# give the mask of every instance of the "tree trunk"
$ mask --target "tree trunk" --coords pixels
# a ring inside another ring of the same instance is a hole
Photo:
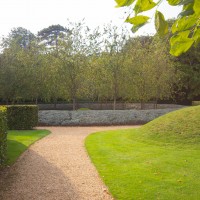
[[[54,109],[56,109],[57,105],[57,99],[54,99]]]
[[[76,99],[77,98],[73,97],[73,110],[76,110]]]
[[[35,103],[37,106],[38,102],[38,98],[35,99]]]
[[[158,105],[157,101],[158,102],[157,98],[156,98],[154,106],[154,109],[157,109],[157,103]]]
[[[158,107],[158,97],[156,97],[155,108],[156,110]]]
[[[116,104],[118,93],[118,88],[116,75],[115,76],[114,92],[114,99],[113,106],[113,110],[116,110]]]
[[[113,110],[116,110],[116,96],[114,96],[113,106]]]
[[[100,110],[103,110],[102,101],[100,101]]]
[[[11,105],[15,105],[15,100],[13,98]]]
[[[159,94],[159,90],[160,92],[159,88],[159,86],[157,89],[155,103],[155,109],[157,109],[158,100]]]
[[[154,109],[157,109],[158,99],[158,95],[156,95],[154,106]]]
[[[141,110],[143,110],[145,107],[145,103],[142,101],[140,102],[141,106]]]

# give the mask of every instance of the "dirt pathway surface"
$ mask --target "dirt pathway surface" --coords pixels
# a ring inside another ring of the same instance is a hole
[[[91,133],[99,131],[108,130],[131,128],[131,126],[114,126],[112,127],[40,127],[40,129],[49,129],[52,133],[34,144],[24,153],[22,155],[13,166],[8,169],[2,171],[0,175],[0,200],[111,200],[112,198],[99,176],[95,168],[89,158],[84,147],[84,139]]]

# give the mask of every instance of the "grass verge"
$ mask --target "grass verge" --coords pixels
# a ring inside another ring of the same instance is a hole
[[[114,197],[119,200],[140,200],[138,199],[151,200],[158,199],[167,200],[171,199],[176,200],[195,200],[199,199],[200,193],[200,121],[200,106],[183,109],[170,113],[155,120],[137,129],[121,130],[101,132],[93,134],[87,137],[85,145],[88,152],[100,175]]]
[[[32,144],[38,140],[42,138],[50,133],[48,130],[22,130],[18,131],[14,130],[12,131],[8,131],[7,142],[7,157],[8,159],[6,164],[9,165],[13,164],[22,153]]]

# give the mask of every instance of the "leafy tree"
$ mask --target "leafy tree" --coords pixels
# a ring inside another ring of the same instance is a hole
[[[91,30],[88,29],[87,43],[86,48],[86,64],[83,69],[84,81],[82,81],[81,86],[82,84],[82,88],[80,92],[81,98],[88,99],[93,101],[96,100],[100,101],[106,98],[109,95],[105,95],[106,91],[107,84],[106,83],[106,78],[105,69],[101,64],[101,57],[102,59],[101,53],[102,49],[103,41],[102,35],[99,29],[99,27],[95,28],[97,29]]]
[[[73,104],[73,110],[77,109],[76,108],[76,103],[78,96],[79,98],[80,93],[83,88],[84,76],[84,68],[87,64],[87,61],[88,51],[86,43],[88,40],[87,38],[89,29],[85,26],[82,22],[74,23],[69,22],[68,26],[71,33],[65,36],[64,40],[60,41],[60,49],[58,55],[59,60],[60,58],[62,69],[61,68],[62,73],[61,78],[63,80],[63,84],[66,88],[65,93],[69,100],[72,100]]]
[[[180,79],[179,80],[179,87],[177,91],[177,97],[182,98],[188,100],[192,100],[199,97],[200,95],[200,46],[199,44],[196,48],[192,47],[189,51],[182,55],[177,58],[176,58],[175,62],[177,65],[177,69],[180,71],[181,75]]]
[[[16,55],[10,50],[12,49],[8,49],[1,54],[0,59],[0,96],[2,100],[6,101],[7,105],[9,101],[13,101],[13,99],[15,96],[16,89],[17,85],[16,68],[15,66],[16,62]]]
[[[173,24],[171,29],[173,34],[170,40],[171,48],[170,53],[175,56],[178,56],[185,52],[193,46],[191,45],[197,46],[200,40],[200,0],[167,0],[168,4],[172,6],[182,6],[182,10],[179,14],[178,18]],[[154,2],[153,0],[115,0],[117,4],[117,7],[129,7],[133,6],[134,16],[128,16],[125,22],[131,23],[133,26],[132,31],[135,32],[141,27],[150,21],[150,17],[141,14],[144,12],[152,9],[157,6],[155,13],[155,26],[157,31],[160,36],[163,36],[168,33],[168,24],[164,17],[164,15],[158,10],[158,6],[163,2],[161,1]]]
[[[24,69],[21,73],[22,73],[23,77],[20,79],[24,80],[24,86],[21,87],[26,89],[25,90],[22,94],[22,95],[24,99],[28,99],[31,101],[35,101],[36,105],[37,103],[39,98],[42,98],[45,94],[46,93],[44,89],[44,68],[43,64],[44,56],[41,52],[42,52],[44,48],[43,45],[40,45],[38,40],[36,39],[32,41],[28,50],[23,50],[20,55],[19,60]]]
[[[106,69],[105,65],[103,64],[104,62],[102,61],[103,57],[102,55],[96,56],[93,55],[93,56],[89,58],[87,68],[85,68],[84,73],[85,78],[84,83],[84,95],[83,95],[85,98],[93,100],[93,101],[96,100],[99,102],[106,101],[109,97],[110,99],[110,86],[109,88],[110,83],[108,75]]]
[[[3,49],[1,57],[1,72],[0,74],[1,78],[1,82],[0,87],[2,87],[1,92],[2,98],[7,101],[11,101],[14,103],[15,101],[34,100],[37,102],[37,99],[41,96],[42,82],[41,72],[42,68],[41,66],[42,56],[42,48],[37,39],[34,35],[27,30],[22,28],[17,28],[12,30],[8,37],[3,39],[2,45]]]
[[[126,85],[125,89],[126,93],[126,97],[130,100],[139,101],[141,102],[141,108],[144,108],[144,103],[148,101],[153,100],[157,102],[158,99],[165,99],[171,97],[172,93],[172,87],[176,79],[175,68],[168,55],[165,47],[159,40],[147,37],[140,38],[135,38],[129,41],[126,46],[126,50],[129,55],[125,66],[126,74]]]
[[[60,77],[61,69],[61,65],[60,61],[58,57],[60,45],[60,41],[64,40],[64,39],[68,33],[69,30],[60,25],[53,25],[46,28],[45,28],[38,32],[38,37],[40,42],[46,47],[44,51],[45,55],[43,56],[44,60],[43,64],[46,75],[44,79],[46,91],[47,91],[44,96],[46,96],[44,98],[48,101],[53,100],[54,104],[54,108],[56,108],[57,100],[57,99],[62,97],[62,83]]]
[[[11,45],[15,45],[16,43],[16,46],[19,46],[23,48],[28,48],[31,42],[32,41],[36,38],[35,35],[28,30],[24,28],[20,27],[18,27],[13,29],[12,29],[8,36],[9,37],[3,38],[3,40],[2,47],[4,48],[8,47],[7,48],[11,46]]]
[[[200,45],[199,43],[196,47],[192,47],[186,52],[177,57],[172,57],[171,59],[176,67],[177,74],[178,72],[179,74],[179,78],[175,86],[174,87],[174,92],[173,99],[177,101],[178,102],[184,103],[188,103],[193,99],[198,99],[199,95],[200,95],[199,91],[200,85],[200,78],[199,80],[200,74],[199,75],[200,69],[200,62],[199,55],[200,49]],[[169,46],[168,40],[172,34],[171,29],[171,28],[175,21],[174,19],[171,19],[167,21],[169,25],[169,32],[166,37],[160,39],[164,47],[165,45],[167,49],[171,48]]]
[[[177,81],[180,76],[180,73],[176,70],[176,66],[173,61],[171,56],[169,55],[168,50],[168,49],[158,37],[154,37],[154,38],[150,46],[151,52],[148,62],[149,62],[152,69],[153,75],[152,74],[153,82],[153,88],[152,93],[154,94],[153,99],[156,103],[156,108],[158,100],[162,100],[172,98],[173,96],[174,89],[174,85],[177,84]]]
[[[23,69],[23,65],[22,67],[20,61],[20,56],[24,49],[28,47],[28,43],[25,43],[25,40],[30,32],[25,29],[21,28],[17,28],[10,31],[12,32],[7,36],[9,37],[4,38],[1,44],[2,49],[1,62],[1,68],[0,75],[1,77],[0,81],[1,93],[3,99],[8,103],[8,101],[12,101],[13,102],[20,98],[21,98],[19,94],[20,92],[20,85],[22,85],[24,80],[20,78],[23,75],[19,72]]]
[[[57,100],[60,98],[64,99],[64,94],[63,89],[64,91],[64,86],[62,78],[62,64],[58,58],[51,54],[53,53],[48,53],[43,55],[42,68],[42,73],[44,89],[43,88],[44,92],[42,95],[42,97],[45,101],[54,103],[54,109],[56,109],[57,104]]]
[[[152,99],[152,91],[153,81],[152,77],[153,73],[148,61],[150,51],[149,50],[149,39],[145,38],[141,39],[135,39],[129,40],[126,46],[126,51],[128,55],[128,58],[125,66],[126,74],[126,80],[127,80],[125,85],[126,97],[128,100],[139,101],[141,104],[141,109],[145,108],[144,107],[144,103]]]
[[[56,54],[58,50],[58,45],[59,39],[61,39],[67,34],[69,30],[60,25],[53,25],[46,28],[45,28],[38,32],[38,36],[43,43],[48,47],[49,47],[50,50],[56,50]]]
[[[127,41],[126,30],[121,29],[120,31],[116,26],[112,26],[110,23],[108,26],[104,27],[104,46],[105,50],[101,55],[102,67],[106,68],[105,69],[107,80],[107,89],[110,89],[110,99],[113,99],[113,108],[115,111],[116,107],[116,103],[118,98],[120,98],[123,92],[123,84],[124,80],[123,71],[123,67],[125,60],[126,56],[123,51],[123,48]]]

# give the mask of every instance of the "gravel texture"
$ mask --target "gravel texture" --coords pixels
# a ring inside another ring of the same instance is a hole
[[[75,111],[53,110],[39,111],[39,125],[58,126],[85,126],[108,125],[132,125],[143,124],[148,122],[154,119],[167,113],[181,108],[176,108],[172,109],[164,109],[142,110],[95,110]]]
[[[51,134],[35,143],[26,151],[20,157],[14,165],[0,172],[0,199],[3,200],[109,200],[113,199],[108,190],[100,178],[95,168],[89,158],[84,147],[84,141],[87,135],[93,132],[108,130],[130,128],[130,126],[119,126],[113,127],[40,127],[40,129],[47,129],[51,131]]]

